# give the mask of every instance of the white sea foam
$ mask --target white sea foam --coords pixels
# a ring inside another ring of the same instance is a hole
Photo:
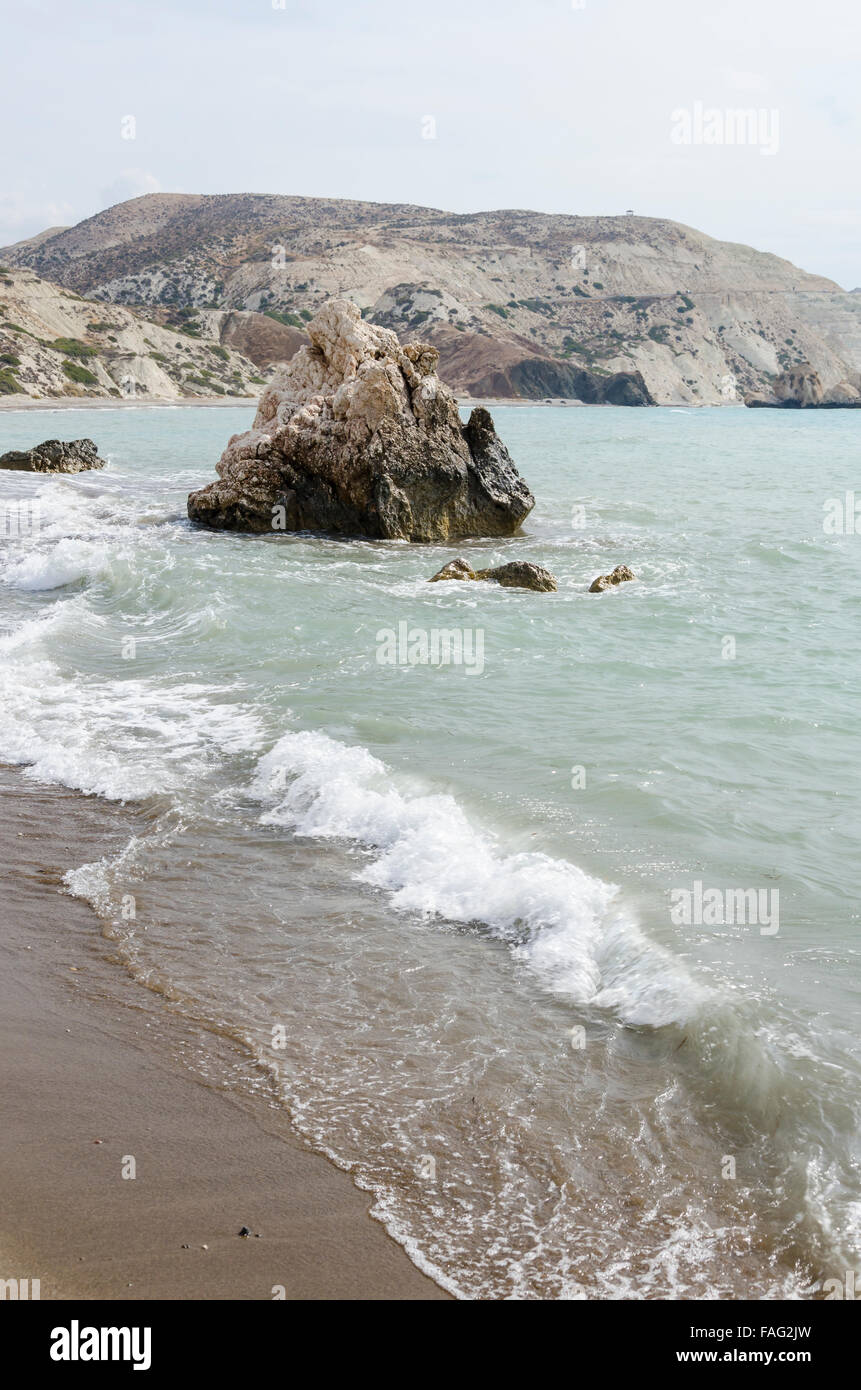
[[[483,924],[534,970],[548,989],[581,1003],[611,1009],[630,1023],[655,1026],[684,1021],[708,994],[670,954],[654,942],[616,905],[618,890],[565,861],[540,853],[505,853],[495,836],[474,826],[457,802],[448,795],[414,794],[398,790],[385,765],[364,748],[347,746],[320,732],[287,733],[259,762],[253,794],[275,803],[261,815],[262,822],[287,826],[300,835],[350,840],[375,852],[358,879],[388,893],[395,908],[460,923]]]
[[[105,545],[84,540],[70,538],[59,541],[49,549],[30,550],[9,562],[3,572],[3,581],[11,587],[27,591],[52,590],[86,578],[94,578],[104,570],[109,560],[109,549]]]
[[[26,767],[28,777],[116,800],[133,800],[163,793],[177,795],[194,790],[224,756],[260,747],[263,737],[261,722],[231,688],[180,682],[168,687],[139,679],[115,680],[64,675],[53,660],[32,655],[33,631],[2,638],[3,660],[0,664],[0,700],[4,713],[0,734],[0,759]],[[51,629],[56,625],[50,620],[26,625],[28,629]]]

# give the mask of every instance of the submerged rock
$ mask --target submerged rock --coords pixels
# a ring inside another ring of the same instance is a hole
[[[346,300],[331,300],[307,326],[312,345],[300,348],[261,400],[252,430],[231,439],[216,469],[220,479],[188,497],[188,517],[210,527],[260,532],[309,530],[346,535],[428,542],[457,538],[513,535],[535,503],[484,408],[475,408],[466,427],[461,423],[455,398],[437,377],[438,350],[421,342],[402,347],[393,331],[364,322],[356,305]]]
[[[629,567],[620,564],[611,573],[599,576],[594,580],[589,589],[590,593],[602,592],[625,581],[634,580],[636,577]]]
[[[506,587],[521,587],[543,592],[557,591],[557,583],[553,575],[545,568],[532,562],[520,561],[510,562],[501,566],[475,571],[460,557],[449,562],[427,582],[434,582],[448,580],[473,580],[494,582]]]
[[[28,450],[8,452],[0,456],[0,468],[43,473],[73,473],[105,467],[105,461],[98,456],[97,447],[93,441],[87,438],[73,441],[48,440]]]

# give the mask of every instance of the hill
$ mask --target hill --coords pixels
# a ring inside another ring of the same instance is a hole
[[[306,320],[332,295],[349,295],[373,322],[395,328],[401,337],[430,339],[441,351],[440,373],[455,390],[475,396],[588,396],[598,380],[639,372],[653,398],[662,403],[729,403],[750,392],[767,390],[779,372],[810,362],[826,389],[843,381],[861,385],[861,297],[768,253],[721,241],[672,221],[632,216],[584,217],[511,210],[461,215],[406,205],[276,196],[150,194],[113,207],[71,228],[58,229],[1,251],[0,258],[105,304],[136,306],[141,313],[192,311],[216,336],[234,334],[236,343],[262,368],[293,351]],[[293,331],[293,339],[272,337],[271,324]]]

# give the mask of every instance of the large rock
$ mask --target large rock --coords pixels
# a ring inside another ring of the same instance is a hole
[[[72,441],[48,440],[28,450],[8,452],[0,456],[0,468],[43,473],[75,473],[92,469],[99,469],[105,466],[105,461],[99,458],[96,444],[88,438]]]
[[[352,301],[330,301],[307,326],[312,345],[300,348],[261,400],[252,430],[231,439],[216,469],[220,480],[188,496],[188,517],[211,527],[261,532],[301,530],[426,542],[462,537],[508,536],[516,532],[535,500],[518,473],[486,410],[477,407],[464,427],[454,397],[437,377],[438,352],[426,343],[400,345],[393,331],[365,323]]]

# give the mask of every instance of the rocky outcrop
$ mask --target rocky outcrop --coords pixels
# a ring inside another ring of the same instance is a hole
[[[276,382],[263,395],[251,431],[232,437],[216,469],[220,480],[188,496],[188,517],[209,527],[263,532],[303,530],[375,538],[431,542],[454,537],[512,536],[534,504],[534,498],[517,471],[486,410],[477,407],[464,427],[453,395],[437,377],[438,352],[421,341],[401,347],[395,332],[366,323],[352,301],[333,300],[307,325],[311,345],[299,349]]]
[[[448,326],[430,326],[427,337],[440,351],[440,371],[445,380],[455,383],[475,398],[518,399],[572,399],[588,404],[608,404],[632,406],[655,405],[640,371],[624,371],[601,375],[546,356],[524,355],[521,347],[497,343],[480,334],[460,333]]]
[[[794,409],[833,408],[856,408],[861,406],[861,394],[849,381],[843,381],[825,391],[818,372],[808,363],[804,363],[791,370],[784,371],[775,379],[771,393],[759,393],[749,396],[744,403],[751,408],[787,408]]]
[[[588,404],[608,404],[630,406],[646,406],[655,404],[640,371],[618,372],[603,376],[567,364],[531,357],[517,362],[507,373],[513,390],[505,393],[528,398],[552,397],[576,399]]]
[[[545,568],[532,562],[515,561],[496,567],[473,571],[468,562],[461,558],[456,558],[448,563],[428,581],[435,582],[454,580],[490,581],[505,587],[525,588],[543,592],[557,591],[558,585],[553,575]]]
[[[819,405],[824,395],[822,384],[818,374],[809,363],[804,363],[791,370],[785,371],[777,377],[774,384],[773,393],[779,404],[800,408]]]
[[[857,408],[861,403],[861,392],[848,381],[842,381],[824,393],[822,407],[848,407]]]
[[[599,576],[594,580],[589,589],[589,593],[600,593],[623,582],[632,580],[636,577],[629,567],[624,565],[620,565],[608,574]]]
[[[0,468],[43,473],[61,473],[70,474],[104,467],[106,462],[98,456],[97,446],[92,440],[86,438],[73,441],[48,440],[28,450],[7,452],[0,457]]]

